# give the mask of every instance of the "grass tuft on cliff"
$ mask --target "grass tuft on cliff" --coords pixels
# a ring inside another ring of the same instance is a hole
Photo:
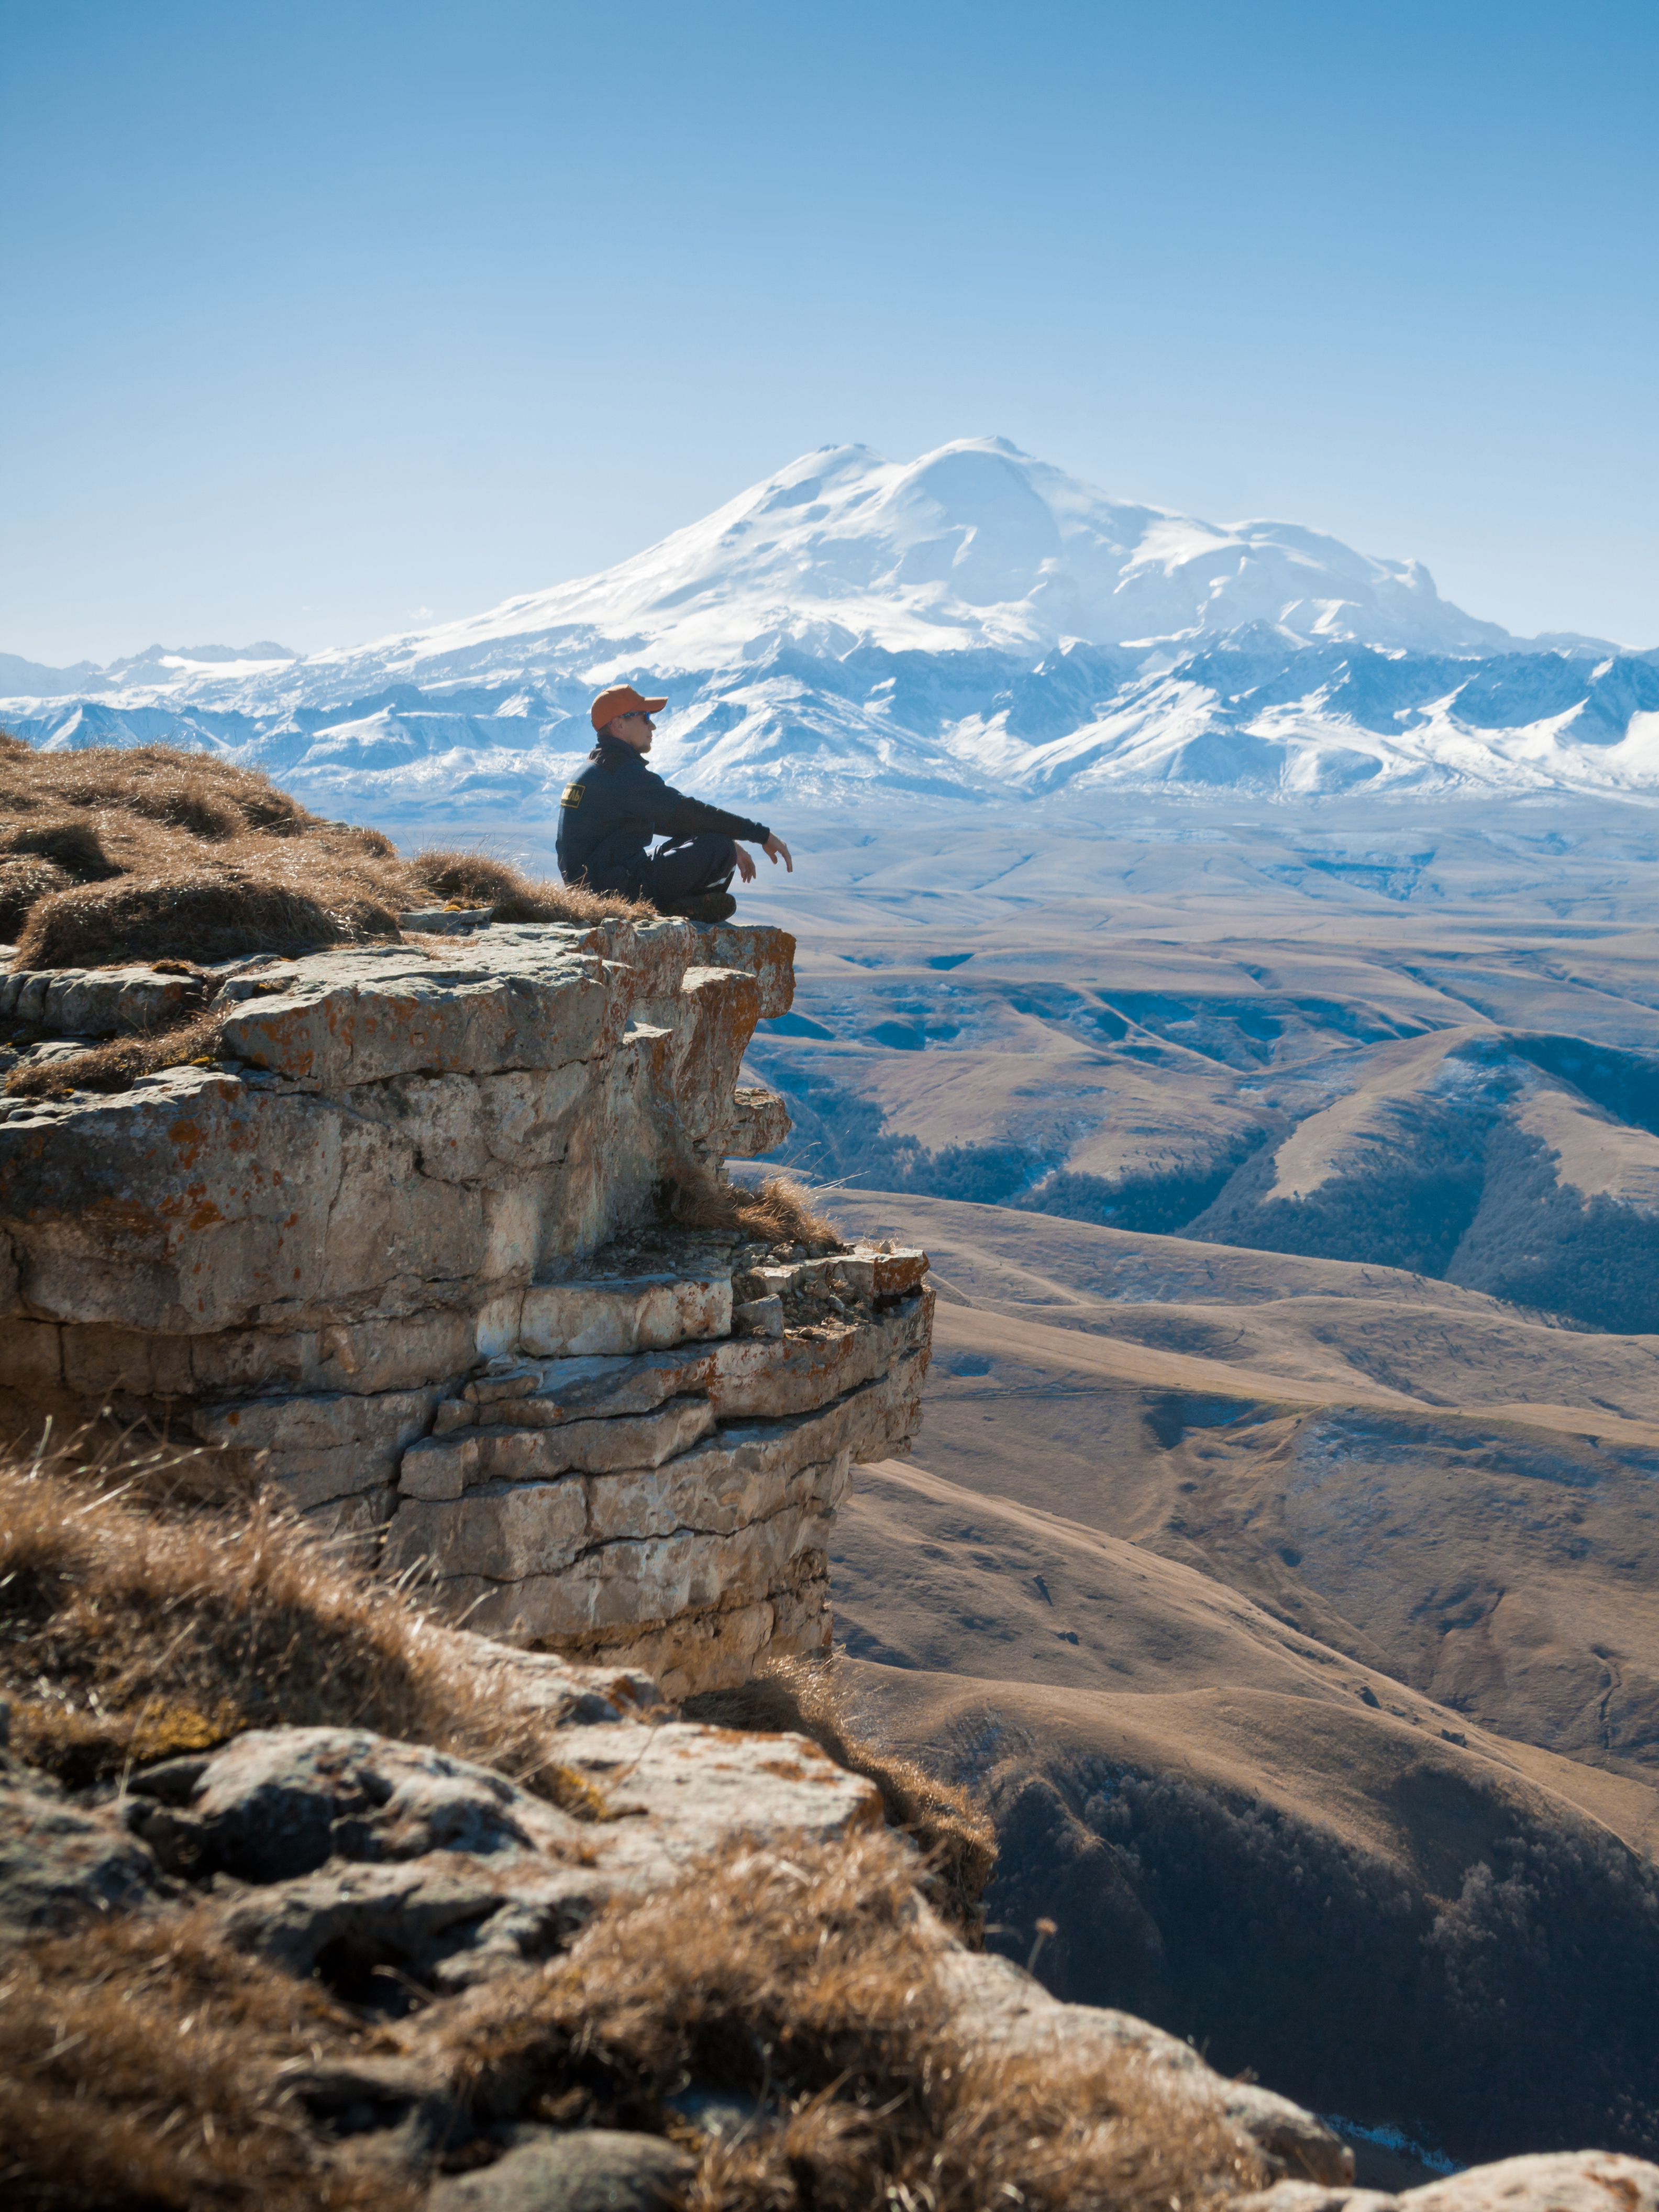
[[[375,2047],[372,2035],[316,1982],[303,1983],[230,1948],[194,1914],[174,1917],[116,1917],[89,1921],[69,1934],[35,1939],[0,1966],[0,2173],[9,2212],[111,2212],[116,2206],[175,2212],[411,2212],[422,2192],[386,2171],[355,2172],[325,2158],[282,2094],[280,2069]]]
[[[245,1494],[228,1514],[210,1509],[225,1462],[216,1452],[137,1451],[120,1438],[97,1443],[89,1434],[58,1451],[0,1459],[0,1692],[12,1699],[11,1743],[19,1756],[73,1788],[119,1777],[129,1767],[210,1747],[252,1727],[358,1726],[494,1765],[580,1816],[593,1809],[586,1784],[548,1759],[540,1728],[503,1705],[402,1590],[347,1563],[267,1498]]]
[[[608,2125],[677,2136],[697,2158],[684,2212],[864,2212],[882,2205],[958,2212],[1002,2203],[1050,2212],[1206,2212],[1267,2179],[1263,2160],[1220,2120],[1185,2101],[1174,2078],[1134,2058],[1004,2057],[971,2046],[957,2033],[947,1953],[914,1890],[914,1856],[899,1838],[883,1832],[828,1844],[784,1837],[765,1849],[741,1844],[690,1867],[672,1888],[608,1905],[561,1958],[395,2024],[368,2024],[320,1985],[228,1948],[202,1910],[91,1917],[68,1932],[33,1937],[0,1966],[0,2119],[8,2205],[21,2212],[196,2211],[404,2212],[425,2194],[411,2170],[354,2158],[303,2124],[307,2079],[367,2057],[403,2059],[453,2112],[441,2162],[466,2167],[501,2124]],[[753,2118],[735,2136],[698,2134],[674,2102],[688,2085],[752,2104]]]
[[[263,773],[206,753],[161,745],[43,752],[0,732],[0,940],[15,939],[17,969],[65,969],[167,958],[213,962],[258,952],[290,953],[337,945],[397,938],[398,914],[444,902],[489,905],[497,921],[594,922],[607,918],[649,919],[650,906],[541,880],[482,854],[436,849],[404,860],[382,832],[325,820],[306,809]]]
[[[4,1083],[6,1096],[41,1098],[69,1096],[75,1091],[113,1093],[129,1089],[138,1078],[167,1067],[210,1062],[218,1051],[223,1020],[217,1013],[202,1012],[163,1030],[119,1036],[90,1049],[40,1066],[15,1068]]]
[[[882,1748],[857,1733],[844,1707],[837,1662],[781,1657],[769,1662],[746,1685],[700,1693],[686,1702],[687,1717],[741,1730],[802,1733],[842,1767],[877,1784],[889,1824],[911,1836],[925,1856],[922,1887],[935,1907],[970,1936],[978,1937],[984,1920],[980,1903],[997,1857],[994,1826],[961,1788],[933,1777],[915,1759]]]
[[[410,864],[428,896],[461,906],[488,906],[496,923],[573,922],[587,926],[611,917],[644,921],[656,918],[651,903],[546,879],[533,879],[509,864],[478,850],[434,848],[421,852]]]
[[[828,1218],[817,1211],[805,1189],[792,1177],[773,1176],[756,1187],[708,1182],[681,1186],[672,1193],[672,1214],[680,1226],[738,1234],[775,1246],[800,1245],[814,1255],[842,1249],[842,1235]]]
[[[29,1940],[0,1966],[0,2128],[8,2191],[22,2212],[102,2212],[111,2205],[400,2212],[418,2196],[409,2172],[357,2165],[320,2138],[288,2094],[302,2073],[362,2054],[403,2056],[455,2112],[454,2156],[468,2164],[500,2122],[617,2125],[679,2136],[697,2156],[688,2212],[859,2212],[884,2203],[958,2212],[1002,2202],[1050,2212],[1204,2212],[1266,2176],[1250,2148],[1133,2058],[999,2057],[961,2039],[951,1960],[916,1841],[981,1874],[988,1839],[955,1794],[860,1744],[836,1703],[832,1676],[802,1666],[768,1676],[745,1709],[749,1725],[801,1725],[848,1765],[872,1775],[915,1842],[889,1829],[823,1844],[796,1836],[729,1846],[659,1893],[614,1900],[561,1956],[450,2005],[434,2002],[396,2024],[373,2025],[319,1986],[228,1950],[201,1912],[109,1912]],[[219,1455],[137,1450],[131,1438],[0,1463],[0,1690],[10,1696],[11,1757],[83,1787],[261,1724],[354,1724],[483,1760],[562,1801],[542,1721],[507,1710],[489,1678],[398,1589],[342,1562],[265,1502],[239,1493],[228,1513]],[[689,2084],[750,2101],[754,2120],[734,2138],[697,2134],[674,2102]]]
[[[754,2102],[753,2121],[732,2138],[697,2141],[701,2160],[685,2202],[692,2212],[863,2212],[884,2204],[955,2212],[1000,2203],[1036,2212],[1195,2212],[1263,2179],[1260,2164],[1219,2122],[1196,2111],[1133,2059],[996,2057],[964,2045],[954,2033],[946,1954],[917,1905],[915,1860],[897,1837],[881,1832],[823,1845],[794,1838],[767,1850],[738,1844],[690,1870],[675,1887],[607,1908],[561,1960],[480,2001],[445,2038],[459,2092],[479,2120],[552,2119],[564,2124],[673,2125],[670,2100],[688,2085]]]

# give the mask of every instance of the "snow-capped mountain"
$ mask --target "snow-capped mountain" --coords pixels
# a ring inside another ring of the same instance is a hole
[[[1421,565],[1371,560],[1313,532],[1278,522],[1249,522],[1219,527],[1163,510],[1110,499],[999,440],[960,441],[908,465],[890,463],[861,447],[831,447],[805,456],[710,515],[615,568],[466,620],[328,659],[345,667],[371,658],[388,673],[472,675],[508,665],[525,647],[556,640],[568,649],[628,639],[667,669],[704,669],[783,643],[817,655],[841,655],[859,646],[923,653],[1042,650],[1072,638],[1152,649],[1267,620],[1291,637],[1468,651],[1508,644],[1508,634],[1442,602]]]
[[[21,656],[0,652],[0,692],[16,696],[58,696],[106,693],[148,687],[172,690],[204,670],[221,680],[264,670],[274,664],[295,662],[301,655],[268,640],[239,648],[211,645],[170,649],[157,643],[139,653],[102,666],[85,660],[64,669],[32,662]]]
[[[960,441],[905,465],[849,446],[806,454],[708,517],[611,569],[432,629],[297,658],[274,646],[151,652],[105,671],[42,671],[0,657],[0,679],[19,684],[0,718],[40,744],[193,741],[257,759],[318,804],[385,817],[492,815],[541,796],[588,744],[585,708],[594,690],[617,679],[653,684],[672,699],[656,757],[677,781],[757,800],[787,792],[798,804],[872,793],[964,799],[1112,787],[1248,790],[1277,795],[1494,787],[1659,792],[1659,663],[1593,639],[1517,639],[1443,601],[1421,564],[1374,559],[1298,525],[1257,521],[1218,526],[1105,495],[997,439]]]

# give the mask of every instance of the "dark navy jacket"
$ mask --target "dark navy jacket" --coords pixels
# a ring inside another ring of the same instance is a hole
[[[771,833],[763,826],[677,792],[649,769],[638,751],[618,740],[601,735],[580,778],[567,787],[561,802],[556,852],[561,875],[566,883],[585,882],[592,890],[636,895],[643,885],[647,845],[654,834],[678,839],[711,830],[745,842],[763,844]]]

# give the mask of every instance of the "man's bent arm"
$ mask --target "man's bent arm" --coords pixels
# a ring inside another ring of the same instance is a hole
[[[672,812],[657,825],[663,834],[672,836],[685,836],[714,830],[744,842],[765,845],[772,833],[763,825],[671,790],[670,795],[675,802]]]

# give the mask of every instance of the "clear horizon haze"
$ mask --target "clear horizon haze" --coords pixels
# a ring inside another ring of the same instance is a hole
[[[527,0],[242,0],[233,9],[198,0],[0,0],[0,240],[9,327],[0,360],[0,649],[58,664],[176,645],[273,639],[305,651],[460,617],[628,557],[814,446],[849,441],[905,460],[957,437],[995,434],[1109,492],[1223,521],[1269,516],[1307,523],[1375,556],[1425,560],[1447,599],[1522,634],[1559,629],[1659,645],[1659,8],[1611,0],[1581,6],[1216,4],[844,4],[831,11],[623,0],[602,9]]]

